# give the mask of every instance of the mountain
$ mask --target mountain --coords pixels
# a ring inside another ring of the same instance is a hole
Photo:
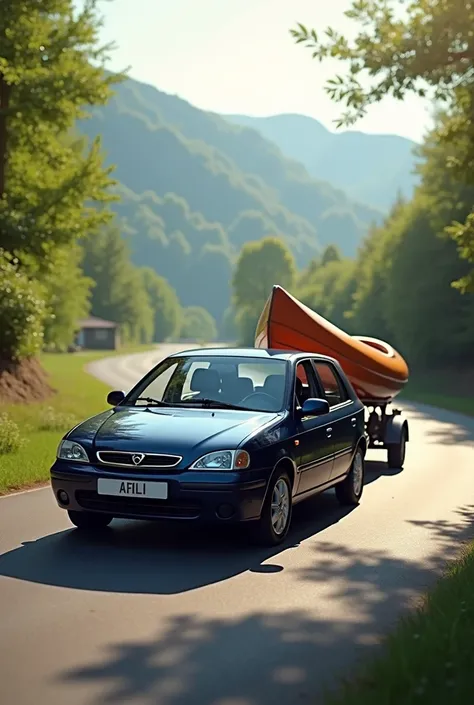
[[[283,114],[269,117],[253,117],[234,115],[224,117],[235,124],[255,129],[278,146],[284,154],[302,163],[313,178],[322,179],[343,190],[352,198],[387,212],[400,193],[409,200],[419,177],[414,175],[415,157],[413,153],[416,143],[408,139],[396,135],[368,134],[356,131],[331,132],[315,119],[298,114]]]
[[[79,123],[80,132],[92,138],[100,133],[107,164],[114,164],[122,201],[114,206],[121,220],[123,233],[129,242],[134,263],[152,267],[174,285],[184,305],[203,305],[220,321],[230,301],[230,283],[233,261],[244,242],[270,235],[282,236],[290,247],[299,266],[303,266],[329,243],[336,243],[346,255],[353,255],[371,223],[382,221],[382,212],[349,199],[344,192],[309,176],[304,166],[284,156],[280,150],[255,130],[235,125],[218,115],[201,111],[183,100],[131,79],[115,87],[116,95],[106,106],[93,110],[90,118]]]

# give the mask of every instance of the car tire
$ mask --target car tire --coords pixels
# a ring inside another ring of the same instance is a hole
[[[89,512],[85,511],[79,511],[69,510],[68,515],[70,520],[77,528],[89,531],[104,529],[111,523],[113,517],[107,514]]]
[[[269,546],[275,546],[281,544],[285,539],[288,533],[290,527],[292,515],[292,487],[287,471],[283,471],[274,473],[270,482],[260,518],[255,528],[254,535],[260,545]],[[275,506],[278,502],[280,509]],[[279,516],[281,521],[276,521]]]
[[[337,484],[335,488],[336,496],[340,504],[344,506],[355,506],[359,504],[363,492],[365,471],[365,463],[363,450],[359,447],[356,451],[348,474],[342,482]]]
[[[403,428],[401,434],[400,440],[398,444],[392,444],[387,446],[388,467],[391,469],[402,469],[405,461],[406,451],[407,434],[405,428]]]

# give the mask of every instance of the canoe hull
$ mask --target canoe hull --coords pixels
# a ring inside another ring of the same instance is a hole
[[[351,336],[300,302],[281,287],[274,285],[272,293],[266,303],[257,325],[255,341],[255,347],[275,349],[294,350],[322,354],[337,359],[362,402],[368,405],[389,403],[401,392],[408,380],[409,370],[406,362],[400,354],[384,341],[363,336]]]

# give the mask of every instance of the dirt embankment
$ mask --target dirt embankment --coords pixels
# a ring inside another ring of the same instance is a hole
[[[56,392],[50,385],[47,374],[41,366],[39,361],[36,357],[16,363],[8,362],[0,360],[0,403],[25,403],[46,400]]]

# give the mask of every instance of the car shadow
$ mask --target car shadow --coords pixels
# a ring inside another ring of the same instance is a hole
[[[116,636],[105,634],[100,651],[86,649],[67,666],[61,664],[50,680],[52,687],[69,689],[70,693],[87,692],[89,705],[126,702],[135,705],[207,705],[211,703],[249,705],[326,703],[339,690],[337,702],[342,702],[341,684],[346,677],[363,673],[369,657],[379,653],[380,639],[413,602],[440,573],[447,559],[457,553],[461,542],[472,536],[474,506],[463,506],[447,522],[430,521],[417,523],[426,540],[438,543],[437,551],[421,560],[394,553],[389,545],[384,548],[344,545],[322,539],[309,548],[315,559],[295,568],[297,579],[304,581],[307,591],[308,606],[305,610],[282,594],[278,609],[273,605],[258,609],[227,609],[225,614],[196,606],[195,612],[183,609],[183,614],[149,611],[150,629],[141,634],[131,633],[124,630]],[[394,667],[387,673],[384,703],[438,703],[439,680],[427,681],[425,693],[418,694],[406,680],[400,687],[399,668]],[[418,641],[421,652],[430,649],[431,630],[420,625]],[[404,659],[396,653],[393,659],[398,666]],[[322,607],[317,599],[322,594]],[[276,572],[277,565],[267,572]]]
[[[197,527],[181,524],[115,520],[111,527],[91,537],[73,529],[62,531],[28,542],[0,556],[0,575],[42,584],[88,590],[128,593],[177,594],[222,581],[246,571],[265,573],[280,572],[281,566],[265,563],[283,552],[294,548],[304,541],[319,534],[355,509],[340,506],[332,489],[295,506],[291,531],[283,544],[274,548],[262,548],[251,543],[245,530],[232,526]],[[387,473],[385,464],[367,461],[366,484]]]
[[[402,468],[389,468],[386,461],[378,460],[366,460],[366,467],[364,485],[368,485],[382,477],[389,477],[396,476],[405,470]]]

